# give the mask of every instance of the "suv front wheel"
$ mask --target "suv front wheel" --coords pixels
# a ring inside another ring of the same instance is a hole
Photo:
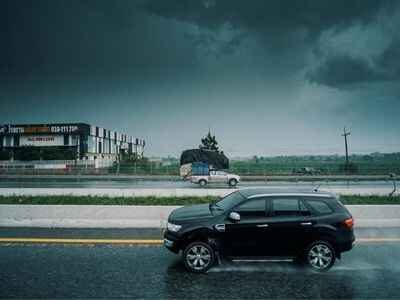
[[[320,272],[329,270],[335,262],[336,257],[334,249],[329,242],[323,241],[316,241],[307,248],[305,257],[307,265],[312,269]]]
[[[215,253],[213,249],[208,244],[203,242],[198,241],[190,244],[186,247],[183,253],[183,260],[186,268],[190,271],[196,273],[204,273],[210,269],[213,265],[215,261]]]

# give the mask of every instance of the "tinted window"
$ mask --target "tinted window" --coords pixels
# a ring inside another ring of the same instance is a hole
[[[238,211],[265,211],[266,206],[265,203],[265,199],[253,199],[255,200],[250,200],[238,206],[235,210]]]
[[[307,202],[317,213],[322,214],[327,214],[332,213],[332,209],[324,202],[320,200],[307,200]]]
[[[255,199],[247,201],[246,202],[241,204],[235,208],[235,211],[239,213],[242,217],[251,216],[265,216],[266,214],[266,200],[263,198],[258,198],[260,199]]]
[[[238,192],[234,192],[226,196],[222,199],[216,203],[216,205],[224,210],[234,207],[237,204],[244,200],[244,197]]]
[[[278,216],[293,216],[304,215],[308,214],[308,210],[307,209],[302,202],[298,199],[273,199],[272,202],[272,207],[273,215]]]

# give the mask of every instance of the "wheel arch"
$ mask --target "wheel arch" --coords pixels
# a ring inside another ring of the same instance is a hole
[[[185,233],[182,237],[181,245],[180,245],[182,250],[188,245],[193,242],[196,241],[200,241],[208,243],[212,246],[215,251],[217,246],[216,238],[217,240],[216,234],[214,231],[209,228],[203,227],[202,228],[198,228],[189,232]]]
[[[330,244],[333,249],[335,253],[335,256],[340,259],[341,258],[341,254],[335,234],[332,232],[326,231],[322,231],[314,234],[311,240],[312,241],[309,241],[304,250],[305,250],[312,244],[318,241],[326,242]]]

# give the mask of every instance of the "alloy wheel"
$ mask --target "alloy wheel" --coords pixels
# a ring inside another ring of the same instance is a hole
[[[194,245],[187,251],[186,256],[186,261],[188,266],[192,269],[197,271],[201,271],[205,269],[210,265],[212,258],[209,249],[204,246],[200,245]]]
[[[334,254],[332,250],[328,245],[320,243],[313,245],[310,249],[307,256],[308,262],[310,266],[317,270],[322,270],[326,269],[330,267],[334,258]]]

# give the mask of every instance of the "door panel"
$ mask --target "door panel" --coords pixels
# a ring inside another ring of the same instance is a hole
[[[258,255],[263,252],[262,246],[263,246],[265,237],[267,233],[267,228],[265,225],[267,220],[266,211],[266,198],[258,198],[245,201],[241,203],[232,210],[240,214],[241,220],[237,222],[233,222],[228,219],[225,224],[224,245],[227,255],[234,256],[251,256]]]
[[[227,223],[225,227],[225,234],[224,245],[225,251],[228,256],[252,256],[265,255],[263,247],[267,239],[268,231],[268,227],[264,227],[265,224],[267,224],[267,217],[258,217],[246,220],[242,220],[236,223]]]
[[[272,255],[283,256],[289,256],[298,254],[300,250],[304,248],[305,241],[308,240],[308,236],[311,232],[313,221],[306,217],[299,216],[297,217],[283,217],[272,217],[268,220],[269,228],[269,235],[268,237],[272,248],[268,250]]]
[[[227,177],[225,174],[226,173],[222,173],[219,171],[212,171],[212,173],[210,172],[211,177],[213,182],[225,182]]]
[[[269,199],[269,217],[268,221],[269,227],[269,235],[268,235],[270,247],[268,251],[271,255],[284,256],[288,256],[297,255],[305,246],[311,235],[314,222],[303,202],[302,199],[294,197],[286,198],[278,197]]]

